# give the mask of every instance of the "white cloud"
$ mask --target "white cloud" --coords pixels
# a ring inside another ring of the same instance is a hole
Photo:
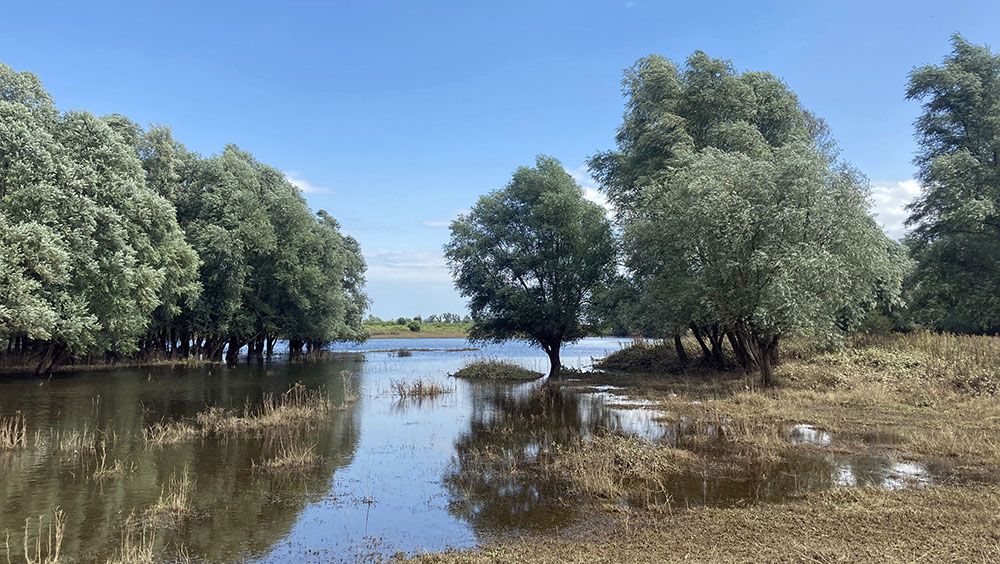
[[[396,282],[440,283],[451,284],[452,279],[443,255],[440,251],[436,252],[426,251],[395,251],[382,250],[371,253],[365,253],[367,268],[366,277],[371,281]]]
[[[585,166],[582,165],[574,169],[565,168],[566,172],[572,176],[576,182],[582,186],[585,198],[605,208],[608,218],[614,217],[614,210],[604,194],[597,188],[597,181],[591,177]]]
[[[896,239],[900,239],[908,232],[904,224],[909,215],[905,207],[915,199],[920,193],[920,186],[917,180],[912,179],[902,181],[888,182],[878,182],[872,183],[871,190],[873,209],[876,218],[890,236]]]
[[[286,180],[295,186],[304,194],[326,194],[331,193],[331,190],[327,188],[314,185],[305,179],[298,175],[298,173],[293,171],[283,172]]]
[[[443,219],[423,221],[422,224],[425,226],[435,228],[445,228],[449,227],[452,221],[460,215],[467,214],[471,210],[465,209],[455,210],[450,219]]]

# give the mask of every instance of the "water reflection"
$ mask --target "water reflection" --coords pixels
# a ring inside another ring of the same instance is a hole
[[[334,401],[343,401],[343,382],[338,374],[352,365],[333,362],[322,369],[287,366],[266,370],[253,367],[230,369],[164,369],[93,374],[38,384],[33,381],[5,382],[0,413],[20,411],[26,415],[32,439],[28,448],[0,456],[0,530],[11,531],[11,546],[19,547],[25,518],[50,513],[57,505],[65,512],[67,524],[62,554],[77,561],[99,561],[111,557],[119,547],[122,523],[131,512],[139,514],[158,499],[171,478],[187,473],[192,482],[193,517],[156,533],[160,553],[173,554],[183,548],[203,559],[228,561],[263,550],[288,533],[303,505],[326,495],[332,474],[352,461],[359,435],[353,406],[333,413],[324,425],[303,431],[245,438],[201,437],[166,447],[147,445],[141,431],[155,421],[191,418],[208,404],[236,407],[259,400],[264,392],[282,392],[298,378],[329,390]],[[268,475],[254,470],[255,464],[274,456],[280,448],[298,444],[313,446],[320,462],[315,469],[293,477]],[[107,465],[120,460],[128,471],[98,480],[94,476],[103,454]]]
[[[661,492],[647,494],[640,500],[623,499],[619,502],[667,503],[679,507],[778,502],[816,490],[838,487],[871,486],[889,489],[926,486],[933,482],[933,473],[921,463],[897,460],[876,445],[865,455],[846,455],[827,450],[833,439],[829,432],[805,424],[791,426],[785,435],[791,444],[805,447],[783,459],[731,465],[718,458],[727,441],[725,424],[676,417],[620,395],[617,388],[605,386],[565,391],[534,384],[511,388],[483,385],[471,389],[473,410],[469,428],[456,442],[454,462],[443,478],[451,490],[451,509],[455,515],[470,521],[479,532],[501,532],[520,529],[547,529],[573,520],[580,506],[565,475],[544,470],[553,453],[597,433],[616,433],[687,448],[703,455],[705,463],[667,479]]]

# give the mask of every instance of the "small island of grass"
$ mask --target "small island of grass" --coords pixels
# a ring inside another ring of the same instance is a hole
[[[535,380],[543,376],[543,374],[522,367],[513,363],[496,360],[482,360],[471,363],[450,376],[458,378],[475,381],[526,381]]]

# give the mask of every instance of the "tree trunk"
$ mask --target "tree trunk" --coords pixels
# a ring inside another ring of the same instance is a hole
[[[703,361],[707,363],[711,358],[711,352],[706,344],[699,328],[696,323],[691,323],[690,327],[691,327],[693,333],[702,350],[703,356]]]
[[[684,367],[688,366],[689,361],[688,356],[684,348],[680,334],[675,334],[673,337],[675,349],[680,364]]]
[[[228,347],[225,355],[226,363],[231,366],[235,366],[238,362],[239,352],[242,347],[242,343],[237,336],[232,336],[229,340]]]
[[[549,359],[550,365],[548,376],[551,379],[558,379],[561,370],[560,349],[561,344],[556,344],[549,346],[543,346],[544,349]]]

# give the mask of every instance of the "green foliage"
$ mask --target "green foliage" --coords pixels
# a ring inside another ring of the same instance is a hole
[[[416,320],[412,320],[408,325],[409,330],[412,332],[420,332],[421,330],[421,322]]]
[[[703,328],[717,350],[727,335],[743,366],[760,366],[766,380],[781,336],[816,333],[833,338],[844,329],[858,324],[879,301],[896,306],[906,262],[868,214],[867,182],[847,166],[837,163],[823,123],[800,108],[797,98],[779,79],[767,73],[737,73],[730,63],[695,52],[682,70],[656,55],[641,60],[625,74],[627,111],[617,136],[618,150],[596,155],[589,164],[618,211],[631,280],[618,286],[634,325],[656,335],[683,334],[688,327]]]
[[[460,293],[468,298],[474,324],[470,336],[474,339],[493,341],[523,338],[532,340],[549,354],[554,374],[559,371],[558,354],[561,344],[579,339],[586,334],[585,320],[594,292],[607,282],[612,271],[615,254],[609,223],[601,207],[584,199],[582,190],[556,159],[539,156],[535,168],[522,167],[516,170],[510,183],[504,188],[481,197],[470,213],[461,216],[451,224],[451,239],[444,250]]]
[[[916,160],[923,192],[911,208],[910,222],[914,228],[909,244],[918,265],[910,281],[915,320],[931,327],[951,331],[986,333],[1000,332],[1000,211],[1000,55],[993,54],[987,47],[974,45],[957,35],[952,38],[952,52],[941,65],[930,65],[918,68],[911,73],[907,97],[923,101],[924,112],[915,124],[921,149]]]
[[[278,172],[232,146],[218,156],[203,160],[175,141],[166,127],[143,129],[120,115],[99,118],[85,112],[59,113],[35,76],[0,65],[0,334],[22,358],[41,355],[40,371],[52,369],[63,353],[90,355],[166,351],[217,356],[227,341],[232,347],[282,337],[313,343],[362,338],[361,318],[368,302],[363,292],[364,264],[356,241],[341,234],[337,222],[325,212],[312,215],[300,193]]]

